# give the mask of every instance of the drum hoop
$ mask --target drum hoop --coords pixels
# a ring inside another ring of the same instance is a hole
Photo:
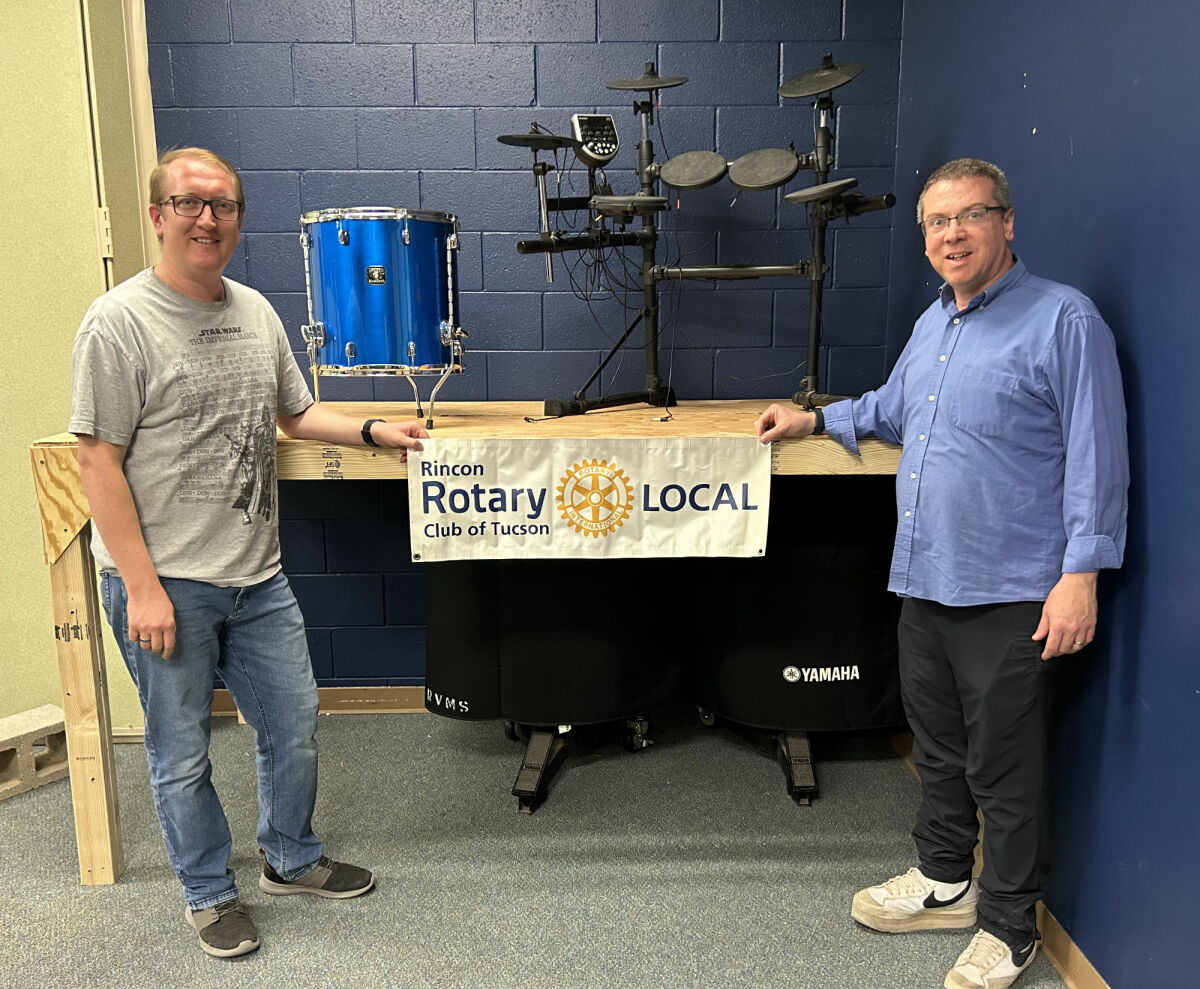
[[[376,377],[399,376],[407,377],[439,375],[445,373],[455,374],[463,373],[465,366],[461,363],[406,365],[384,364],[345,365],[313,364],[312,371],[316,374],[333,377]]]
[[[457,227],[457,219],[455,215],[437,211],[376,206],[363,206],[344,208],[330,208],[305,212],[300,219],[301,225],[342,220],[396,220],[409,219],[440,223],[448,223]]]

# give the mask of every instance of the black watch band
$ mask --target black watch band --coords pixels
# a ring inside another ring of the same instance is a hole
[[[361,434],[365,444],[372,447],[378,447],[379,444],[375,442],[371,434],[371,427],[378,422],[383,422],[387,420],[375,418],[365,420],[361,428]]]
[[[825,433],[825,427],[824,414],[821,408],[814,408],[815,424],[811,435],[821,435]]]

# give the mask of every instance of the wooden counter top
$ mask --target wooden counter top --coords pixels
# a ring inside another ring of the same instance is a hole
[[[755,419],[771,403],[764,400],[713,400],[683,403],[672,408],[668,422],[656,421],[662,412],[644,405],[597,411],[558,419],[543,419],[541,402],[506,402],[438,403],[432,436],[535,439],[541,437],[630,438],[751,436]],[[876,440],[861,441],[861,456],[855,457],[827,436],[777,442],[772,448],[772,472],[778,474],[895,474],[899,459],[899,447]],[[397,453],[363,447],[340,448],[286,438],[280,434],[278,468],[280,479],[326,478],[330,460],[339,459],[342,478],[405,477],[406,469]],[[413,403],[329,403],[330,407],[361,418],[412,419],[415,411]]]

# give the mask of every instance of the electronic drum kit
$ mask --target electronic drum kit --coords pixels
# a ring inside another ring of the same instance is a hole
[[[638,145],[638,193],[615,196],[597,168],[615,156],[619,143],[611,116],[575,115],[572,119],[573,136],[548,134],[534,124],[529,133],[499,135],[500,143],[532,149],[541,223],[539,239],[517,243],[518,253],[545,253],[548,281],[553,281],[551,254],[623,246],[642,246],[645,307],[592,376],[570,401],[546,400],[545,413],[554,417],[641,401],[665,407],[675,401],[657,374],[657,282],[668,278],[733,279],[775,276],[809,277],[810,283],[808,354],[819,353],[821,329],[821,298],[825,273],[825,231],[829,221],[894,206],[893,194],[869,198],[850,192],[858,183],[854,178],[827,181],[833,158],[833,90],[853,80],[866,66],[858,61],[837,62],[827,53],[818,67],[787,78],[778,89],[781,97],[789,99],[814,97],[814,150],[798,153],[790,147],[754,150],[731,161],[713,150],[688,150],[661,163],[655,162],[649,132],[658,91],[684,85],[687,77],[658,75],[653,62],[647,62],[642,76],[606,82],[606,89],[647,94],[647,99],[634,101],[634,113],[642,117],[642,138]],[[783,195],[784,201],[809,207],[812,223],[812,259],[778,265],[666,266],[655,264],[656,232],[653,215],[669,208],[668,198],[658,194],[658,182],[676,191],[704,190],[726,177],[737,189],[754,192],[774,190],[789,183],[802,168],[814,171],[815,185]],[[590,399],[585,394],[639,322],[646,323],[646,391]],[[571,151],[588,166],[589,196],[548,198],[544,178],[555,166],[537,159],[540,151]],[[551,205],[560,210],[588,208],[591,224],[585,234],[566,234],[549,230]],[[819,393],[815,358],[792,400],[808,409],[833,397]],[[629,233],[623,229],[636,217],[641,217],[642,229]],[[603,220],[610,219],[619,230],[608,230]]]

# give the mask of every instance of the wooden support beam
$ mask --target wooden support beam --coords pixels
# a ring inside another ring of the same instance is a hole
[[[30,449],[34,480],[41,520],[45,559],[48,564],[54,563],[90,520],[90,508],[83,493],[78,470],[76,438],[70,434],[61,434],[41,441]]]
[[[82,885],[113,884],[124,870],[106,673],[97,594],[95,564],[89,547],[90,523],[86,523],[50,567],[53,618],[66,733],[66,741]]]

